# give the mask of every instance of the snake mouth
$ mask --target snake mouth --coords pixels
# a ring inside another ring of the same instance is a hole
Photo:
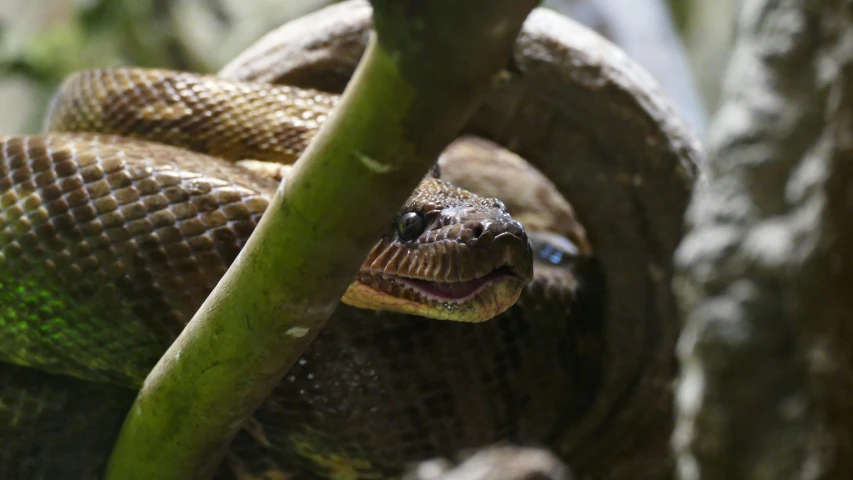
[[[363,271],[350,286],[342,299],[346,304],[360,308],[410,314],[435,319],[475,323],[485,321],[505,311],[517,301],[529,277],[511,267],[504,266],[469,280],[452,282],[436,281],[386,274],[374,275]]]
[[[423,296],[439,302],[449,302],[458,303],[470,301],[496,283],[506,279],[523,280],[508,267],[502,267],[481,277],[469,281],[449,282],[430,281],[419,279],[393,276],[395,281],[419,293]]]

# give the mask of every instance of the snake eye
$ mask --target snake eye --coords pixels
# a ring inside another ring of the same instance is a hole
[[[569,265],[578,258],[580,252],[576,245],[567,238],[563,236],[554,234],[543,234],[531,233],[529,236],[535,256],[544,261],[556,266],[565,266]]]
[[[426,223],[424,217],[420,214],[416,212],[408,212],[403,214],[398,218],[397,225],[397,231],[399,236],[402,241],[409,241],[417,239],[425,230]]]

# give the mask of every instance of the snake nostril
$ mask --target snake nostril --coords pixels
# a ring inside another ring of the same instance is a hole
[[[473,238],[475,239],[479,237],[483,234],[484,230],[484,228],[482,224],[477,224],[473,229]]]

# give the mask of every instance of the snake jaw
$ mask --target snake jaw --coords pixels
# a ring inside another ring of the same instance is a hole
[[[522,246],[510,255],[500,249],[494,252],[495,257],[507,259],[508,263],[502,263],[483,274],[455,281],[439,281],[434,275],[432,280],[412,276],[388,274],[383,272],[373,273],[368,269],[361,272],[347,290],[342,300],[346,304],[360,308],[410,314],[435,319],[475,323],[486,321],[510,308],[518,299],[523,289],[532,277],[532,262],[524,261],[532,256],[526,238],[516,238],[515,245]]]
[[[491,274],[475,290],[464,296],[456,298],[447,298],[434,292],[442,288],[438,284],[451,285],[443,282],[414,281],[401,277],[388,277],[357,280],[351,283],[342,300],[346,304],[359,308],[379,310],[416,315],[432,319],[456,321],[472,323],[484,322],[509,309],[518,299],[527,282],[519,277],[497,273],[495,276]]]

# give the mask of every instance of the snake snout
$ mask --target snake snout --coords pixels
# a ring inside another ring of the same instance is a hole
[[[517,277],[526,283],[532,278],[533,266],[532,249],[524,227],[505,212],[492,210],[485,211],[477,208],[449,209],[442,214],[452,220],[442,228],[453,234],[437,235],[444,238],[455,237],[458,251],[470,259],[471,268],[460,271],[460,281],[467,281],[487,275],[496,271]]]

